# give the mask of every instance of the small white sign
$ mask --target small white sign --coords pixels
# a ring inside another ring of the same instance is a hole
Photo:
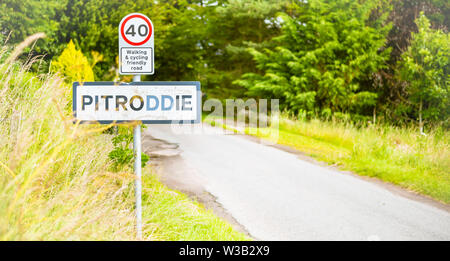
[[[133,74],[137,71],[142,74],[151,74],[153,71],[153,53],[152,48],[134,48],[136,47],[127,48],[123,47],[120,54],[121,58],[121,74]]]
[[[145,124],[154,123],[200,123],[201,103],[200,82],[135,82],[128,84],[119,85],[113,82],[87,82],[81,83],[75,82],[73,85],[73,108],[75,120],[84,123],[92,122],[106,124],[115,122],[141,121]]]
[[[150,19],[145,15],[138,13],[132,13],[123,18],[119,25],[119,74],[137,75],[154,74],[154,28]]]

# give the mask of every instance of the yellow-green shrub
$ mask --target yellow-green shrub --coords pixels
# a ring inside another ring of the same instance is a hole
[[[82,82],[89,81],[94,81],[94,74],[90,64],[87,59],[80,50],[77,50],[71,39],[67,46],[59,57],[52,64],[54,70],[59,72],[63,74],[68,82],[78,81]]]

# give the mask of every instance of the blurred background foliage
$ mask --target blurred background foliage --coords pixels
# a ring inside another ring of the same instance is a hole
[[[142,80],[200,80],[206,98],[220,99],[250,97],[279,98],[284,109],[292,114],[313,117],[345,116],[355,120],[385,122],[401,124],[421,121],[436,125],[449,126],[448,56],[449,2],[445,0],[364,0],[312,0],[306,1],[272,0],[165,0],[159,1],[137,0],[48,0],[44,2],[37,0],[1,0],[0,5],[0,40],[12,45],[20,42],[27,36],[37,32],[45,32],[47,37],[25,52],[21,57],[26,60],[30,53],[44,56],[43,62],[33,70],[49,70],[51,62],[56,66],[61,66],[65,48],[73,41],[74,46],[83,53],[92,69],[95,80],[129,80],[126,76],[119,76],[117,72],[117,59],[118,25],[121,19],[130,12],[141,12],[151,18],[155,27],[155,76],[145,76]],[[419,29],[427,31],[426,41],[421,40]],[[414,71],[419,65],[421,73]],[[439,62],[431,64],[428,59]],[[447,48],[436,48],[436,44]],[[426,62],[421,55],[428,56]]]

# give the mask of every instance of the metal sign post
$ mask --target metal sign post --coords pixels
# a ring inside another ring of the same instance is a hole
[[[123,18],[119,25],[119,74],[134,74],[133,78],[133,82],[141,82],[140,74],[154,74],[154,31],[152,21],[146,16],[139,13],[132,13]],[[142,217],[141,194],[141,126],[139,124],[134,127],[133,135],[134,157],[135,155],[134,169],[136,177],[135,185],[136,205],[136,217],[137,235],[138,239],[142,239]]]
[[[141,161],[141,124],[137,124],[134,128],[133,133],[133,145],[135,161],[134,162],[134,171],[136,176],[135,183],[135,191],[136,205],[135,203],[136,211],[136,219],[137,237],[140,241],[142,238],[142,183],[141,179],[142,175],[141,166],[142,166]],[[133,82],[140,82],[141,80],[140,74],[133,76]]]

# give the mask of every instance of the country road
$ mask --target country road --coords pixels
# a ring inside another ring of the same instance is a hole
[[[191,182],[203,186],[210,193],[215,196],[217,200],[250,235],[259,240],[450,240],[450,213],[447,206],[429,202],[425,198],[403,190],[351,174],[335,170],[303,159],[296,154],[275,147],[262,144],[242,135],[175,134],[169,125],[150,125],[144,133],[158,139],[177,144],[182,153],[178,156],[185,162],[187,168],[200,178]],[[183,174],[183,168],[176,170],[178,176]],[[212,129],[204,124],[205,129]]]

